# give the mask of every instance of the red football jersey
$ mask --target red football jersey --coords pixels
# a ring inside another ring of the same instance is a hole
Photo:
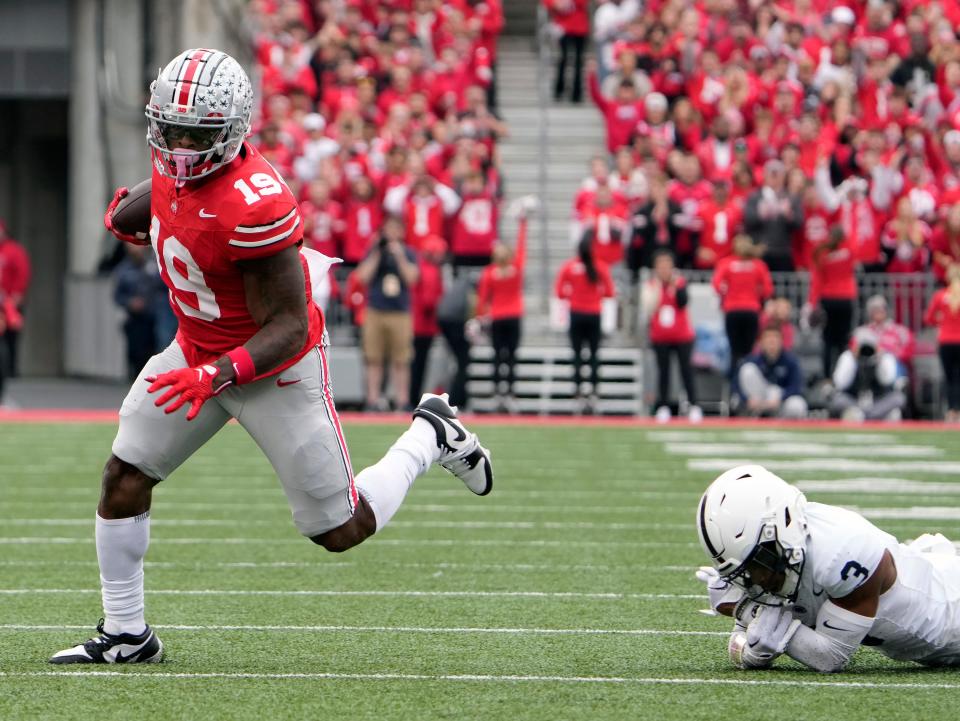
[[[155,167],[152,178],[151,209],[151,242],[156,253],[162,278],[169,289],[171,305],[179,321],[177,339],[190,366],[212,362],[248,340],[260,330],[247,308],[243,277],[236,262],[270,256],[301,242],[303,228],[296,200],[273,167],[247,142],[237,159],[211,176],[176,188],[174,180],[160,174]],[[309,276],[303,259],[310,332],[302,351],[265,375],[273,375],[296,363],[306,352],[320,342],[323,330],[323,316],[311,299]]]

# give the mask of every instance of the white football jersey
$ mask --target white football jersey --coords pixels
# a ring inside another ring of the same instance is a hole
[[[875,621],[864,643],[895,659],[940,664],[960,664],[960,557],[950,553],[922,552],[916,547],[899,543],[895,537],[879,529],[859,514],[843,508],[811,502],[805,508],[809,532],[805,564],[802,572],[794,613],[807,626],[815,629],[818,610],[828,598],[843,598],[867,580],[877,568],[885,550],[889,550],[897,567],[897,579],[894,585],[881,596]]]

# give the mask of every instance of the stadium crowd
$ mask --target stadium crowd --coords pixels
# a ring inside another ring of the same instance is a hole
[[[595,157],[574,201],[572,236],[592,242],[596,258],[636,279],[641,268],[657,267],[646,293],[651,341],[662,376],[669,373],[671,355],[677,354],[693,417],[699,417],[688,369],[694,333],[686,317],[686,292],[662,258],[667,254],[679,268],[710,272],[721,299],[732,358],[730,377],[734,397],[748,413],[805,416],[806,404],[799,403],[806,385],[791,352],[795,324],[819,326],[823,341],[821,377],[829,380],[834,392],[828,408],[833,415],[898,418],[906,405],[905,389],[915,345],[899,341],[907,308],[898,300],[882,328],[871,320],[853,332],[863,273],[931,274],[945,286],[960,261],[960,44],[955,29],[960,19],[960,3],[950,0],[929,3],[876,0],[767,2],[707,1],[693,5],[672,1],[602,0],[590,19],[586,0],[543,0],[561,44],[555,87],[557,101],[571,85],[573,102],[580,102],[581,79],[565,77],[581,70],[582,48],[592,31],[597,60],[586,62],[586,87],[605,124],[608,154]],[[934,298],[926,322],[937,325],[951,421],[960,417],[955,328],[959,295],[948,287]],[[809,274],[809,296],[800,308],[763,312],[775,293],[770,271]],[[669,418],[663,381],[657,399],[658,417]]]
[[[601,0],[591,18],[586,0],[543,0],[559,45],[554,99],[582,102],[585,88],[605,123],[606,153],[593,157],[573,204],[571,231],[574,251],[555,279],[554,294],[567,305],[580,409],[595,407],[603,303],[616,294],[615,281],[634,290],[642,269],[653,269],[641,296],[660,379],[654,405],[658,420],[670,419],[670,365],[677,359],[691,421],[701,418],[692,369],[697,334],[689,315],[685,271],[708,273],[720,298],[731,358],[728,377],[733,407],[754,415],[806,416],[809,384],[794,353],[798,327],[822,337],[819,377],[830,395],[824,406],[833,416],[894,419],[907,409],[915,342],[902,320],[908,309],[898,298],[891,309],[862,290],[862,273],[932,274],[944,289],[932,300],[925,319],[937,328],[950,421],[960,419],[960,43],[952,27],[960,17],[960,1],[894,4],[883,0],[764,2],[709,0],[694,6],[672,1]],[[513,411],[516,354],[522,333],[527,204],[516,208],[517,232],[502,221],[503,182],[496,143],[509,132],[496,109],[497,40],[504,23],[501,0],[252,0],[259,107],[253,143],[283,175],[301,202],[306,246],[344,261],[318,280],[331,325],[352,324],[364,350],[367,408],[410,408],[424,388],[427,359],[436,337],[443,336],[458,366],[448,386],[454,404],[468,405],[467,374],[471,342],[486,336],[494,350],[494,381],[498,408]],[[809,294],[797,307],[775,294],[772,274],[796,272],[808,278]],[[117,290],[132,332],[147,333]],[[585,59],[592,38],[596,59]]]

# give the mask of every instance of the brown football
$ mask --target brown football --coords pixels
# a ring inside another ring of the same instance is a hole
[[[112,217],[113,226],[121,233],[134,236],[139,240],[149,243],[149,236],[151,220],[151,179],[148,178],[130,189],[128,194],[123,198],[114,211]]]

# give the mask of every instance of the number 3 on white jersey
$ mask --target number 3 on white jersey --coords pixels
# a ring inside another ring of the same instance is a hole
[[[156,254],[161,273],[166,273],[175,287],[171,292],[178,306],[185,315],[207,321],[213,321],[221,317],[221,312],[212,290],[206,285],[203,274],[189,250],[174,236],[167,237],[160,243],[159,238],[160,227],[158,218],[153,217],[150,235]]]

